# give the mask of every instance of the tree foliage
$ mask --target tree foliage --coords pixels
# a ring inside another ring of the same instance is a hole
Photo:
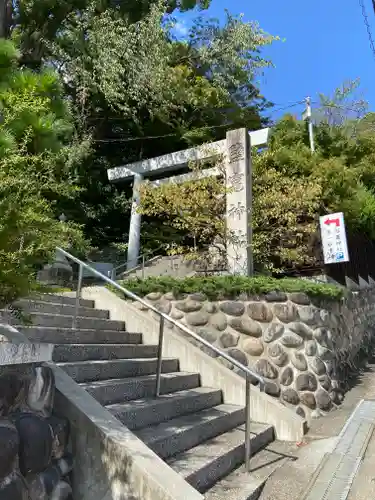
[[[84,247],[84,241],[79,227],[72,223],[62,224],[57,219],[59,205],[65,201],[74,199],[76,190],[71,170],[79,156],[76,150],[70,146],[73,132],[71,117],[66,102],[62,97],[61,89],[58,78],[48,70],[37,75],[28,70],[19,69],[18,64],[19,55],[11,42],[0,40],[0,101],[2,117],[0,125],[0,280],[1,284],[0,303],[7,303],[18,296],[27,293],[35,281],[35,272],[38,266],[46,263],[57,245],[68,246],[72,243],[77,247]]]

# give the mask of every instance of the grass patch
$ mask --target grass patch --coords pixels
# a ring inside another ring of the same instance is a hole
[[[319,284],[309,281],[296,278],[284,278],[280,279],[263,276],[258,277],[228,276],[194,277],[182,279],[170,277],[150,277],[142,280],[138,278],[119,282],[122,286],[137,295],[143,297],[152,292],[159,292],[163,293],[172,292],[177,296],[184,293],[188,294],[197,292],[204,293],[211,300],[235,299],[244,294],[248,296],[262,295],[275,291],[290,293],[297,292],[303,292],[312,298],[316,298],[332,300],[337,300],[343,297],[345,293],[344,289],[337,286],[326,284]]]

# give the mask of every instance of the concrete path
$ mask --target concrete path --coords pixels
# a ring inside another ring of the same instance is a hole
[[[290,448],[296,459],[288,463],[276,471],[268,481],[260,497],[261,500],[301,500],[306,492],[313,477],[324,458],[329,454],[333,452],[338,442],[338,437],[343,428],[360,401],[364,399],[375,400],[375,358],[368,362],[366,367],[353,383],[352,389],[348,391],[341,406],[326,416],[312,421],[309,432],[305,437],[304,442],[298,445],[296,444]],[[370,440],[360,468],[354,481],[347,500],[368,500],[372,498],[369,492],[374,491],[375,483],[374,461],[375,457],[375,438],[373,435]]]

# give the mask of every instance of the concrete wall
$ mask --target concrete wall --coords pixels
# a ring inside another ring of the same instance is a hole
[[[230,370],[225,366],[194,345],[180,333],[167,327],[163,349],[163,356],[179,358],[180,368],[183,371],[200,373],[202,385],[223,390],[224,402],[241,405],[245,405],[245,381],[240,375]],[[139,332],[143,334],[144,344],[158,344],[159,322],[153,315],[138,309],[133,304],[123,300],[104,287],[88,287],[83,290],[83,298],[95,300],[96,307],[110,310],[110,318],[125,321],[127,330],[133,332]],[[284,406],[281,402],[265,393],[260,392],[258,388],[254,387],[252,392],[251,403],[252,420],[273,425],[278,439],[289,441],[300,441],[306,429],[304,420],[292,410]]]

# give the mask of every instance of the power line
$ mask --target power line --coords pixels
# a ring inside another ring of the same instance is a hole
[[[375,45],[374,40],[372,35],[369,21],[366,9],[364,2],[364,0],[359,0],[359,4],[362,10],[362,13],[367,32],[369,40],[371,50],[372,50],[373,57],[375,58]],[[373,6],[375,11],[375,0],[372,0]]]

